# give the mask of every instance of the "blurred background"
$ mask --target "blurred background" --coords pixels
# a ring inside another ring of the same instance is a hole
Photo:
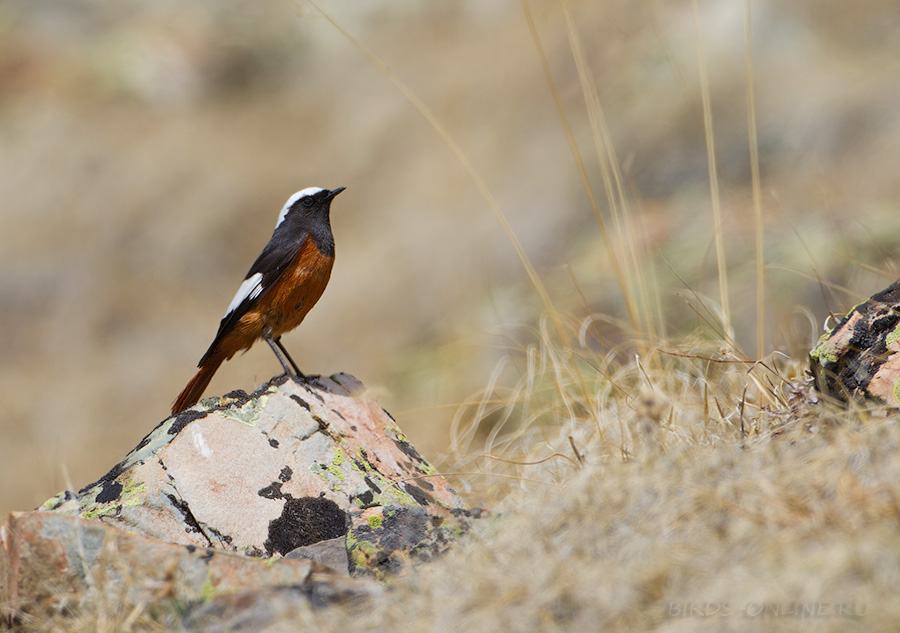
[[[135,2],[3,0],[0,17],[0,512],[33,508],[71,482],[78,489],[102,476],[167,415],[171,402],[192,375],[238,285],[274,227],[277,213],[289,195],[305,186],[348,187],[332,207],[338,255],[331,283],[317,307],[285,343],[306,373],[350,372],[368,385],[424,454],[441,465],[459,402],[486,385],[499,361],[540,318],[542,307],[502,226],[460,161],[385,71],[305,1],[251,4],[229,0]],[[751,42],[765,232],[765,349],[803,357],[830,311],[843,311],[896,279],[900,151],[900,14],[890,1],[753,0]],[[748,129],[745,3],[699,0],[696,21],[690,3],[665,0],[574,0],[568,4],[624,180],[633,232],[644,247],[638,260],[655,278],[656,308],[673,342],[703,325],[682,294],[719,298],[700,78],[709,80],[732,313],[737,344],[752,357],[757,345],[753,210]],[[373,53],[433,111],[489,188],[559,308],[577,320],[598,313],[614,324],[625,320],[622,295],[564,131],[523,6],[515,1],[432,3],[322,0],[321,8]],[[529,0],[555,87],[602,209],[606,209],[597,149],[561,5],[553,0]],[[252,389],[281,370],[264,344],[222,367],[206,395]],[[635,334],[625,326],[608,325],[603,341],[612,349]]]

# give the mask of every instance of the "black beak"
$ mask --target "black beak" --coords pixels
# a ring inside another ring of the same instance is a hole
[[[331,200],[340,193],[346,189],[346,187],[340,187],[336,189],[331,191],[330,191],[326,197],[326,200],[330,201]]]

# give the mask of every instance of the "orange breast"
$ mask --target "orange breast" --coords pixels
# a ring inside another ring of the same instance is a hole
[[[260,299],[260,304],[268,307],[262,317],[271,327],[275,336],[288,332],[298,326],[321,297],[330,278],[334,258],[325,256],[321,253],[311,238],[307,238],[303,245],[274,287]]]

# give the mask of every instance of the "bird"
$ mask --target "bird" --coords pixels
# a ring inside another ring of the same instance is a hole
[[[281,343],[281,336],[298,326],[321,297],[330,278],[334,260],[334,241],[330,220],[330,206],[332,201],[345,187],[329,190],[316,187],[309,187],[292,194],[281,210],[272,236],[249,270],[222,318],[215,338],[198,363],[198,370],[172,404],[172,415],[180,413],[198,401],[221,364],[241,351],[247,351],[260,337],[268,343],[288,375],[304,376]]]

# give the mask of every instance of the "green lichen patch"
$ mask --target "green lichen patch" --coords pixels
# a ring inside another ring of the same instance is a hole
[[[358,540],[350,534],[347,535],[347,543],[348,555],[352,565],[356,569],[369,569],[374,567],[373,562],[378,559],[379,548],[374,544],[365,540]]]
[[[810,354],[810,358],[820,365],[836,364],[838,361],[838,357],[830,348],[830,346],[825,343],[820,343]]]
[[[144,483],[140,483],[129,481],[125,485],[120,498],[121,505],[126,506],[136,506],[141,505],[142,502],[141,495],[146,492],[146,486]]]
[[[425,475],[434,476],[439,476],[437,469],[433,465],[425,461],[421,462],[416,464],[415,467],[418,471]]]
[[[320,464],[320,468],[324,471],[331,475],[333,479],[339,481],[343,482],[346,478],[342,468],[332,462],[333,463],[327,464]]]
[[[241,405],[236,404],[220,411],[220,415],[226,418],[234,420],[251,427],[255,427],[260,414],[265,407],[268,400],[268,396],[260,396]]]
[[[900,339],[900,322],[891,333],[887,335],[886,340],[886,344],[889,349],[896,349],[895,345]]]
[[[111,516],[116,514],[119,504],[111,502],[109,503],[95,503],[97,502],[88,504],[81,509],[81,514],[84,519],[93,520],[106,516]]]

